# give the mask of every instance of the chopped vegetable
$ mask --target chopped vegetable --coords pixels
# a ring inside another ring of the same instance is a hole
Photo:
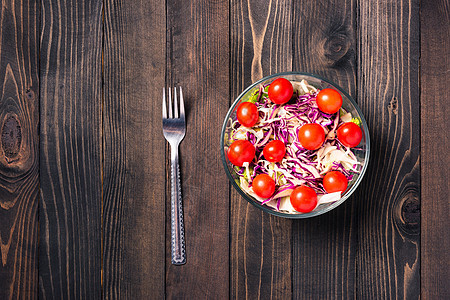
[[[339,103],[339,108],[333,113],[327,113],[318,108],[317,95],[321,92],[305,81],[297,82],[280,78],[268,85],[262,85],[250,95],[249,101],[256,105],[259,116],[258,120],[252,127],[245,127],[237,121],[232,122],[231,126],[230,141],[231,145],[228,150],[228,156],[231,162],[235,165],[234,170],[239,176],[239,184],[244,191],[262,203],[277,210],[293,213],[307,212],[315,209],[318,205],[338,201],[345,192],[354,175],[360,173],[362,166],[348,145],[339,138],[339,130],[342,126],[350,123],[361,129],[355,123],[351,114],[343,109]],[[239,152],[232,146],[237,141],[248,141],[254,148],[255,152],[251,156],[251,151],[243,151],[246,159],[239,159]],[[328,174],[336,175],[336,171],[343,176],[338,175],[339,189],[328,189],[324,178]],[[271,87],[275,82],[281,86],[277,91],[281,95],[275,102]],[[343,178],[347,184],[343,189]],[[308,144],[307,139],[314,145],[314,147]],[[234,148],[230,158],[230,148]],[[302,128],[311,129],[306,132]],[[290,88],[294,90],[290,95]],[[311,191],[315,194],[315,199]]]

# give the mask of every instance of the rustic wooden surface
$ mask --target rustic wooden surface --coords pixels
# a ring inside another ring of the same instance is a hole
[[[225,173],[220,171],[222,167],[219,155],[219,139],[223,118],[228,109],[229,91],[229,79],[228,36],[222,33],[228,32],[228,5],[226,1],[215,1],[203,0],[188,2],[169,0],[167,4],[167,57],[166,82],[167,86],[182,86],[186,108],[186,135],[180,146],[180,160],[182,191],[183,197],[187,263],[182,266],[175,266],[170,263],[170,210],[166,208],[166,297],[178,299],[188,297],[194,299],[223,299],[229,296],[229,186]],[[167,147],[166,158],[166,191],[170,191],[170,153]],[[152,128],[152,134],[159,137],[159,143],[166,144],[162,136],[162,129]],[[161,95],[153,101],[159,114],[161,105]],[[170,194],[166,192],[166,205],[170,208]],[[161,92],[161,85],[156,89]]]
[[[421,4],[421,77],[420,81],[421,89],[421,235],[421,295],[423,299],[450,299],[450,287],[449,282],[450,276],[449,259],[450,239],[448,238],[450,225],[449,186],[448,172],[450,163],[450,157],[447,153],[450,148],[448,131],[446,127],[449,110],[447,103],[450,95],[446,90],[450,82],[450,41],[449,37],[450,27],[450,4],[448,0],[435,1],[423,0]]]
[[[165,258],[165,239],[164,158],[165,152],[162,134],[161,112],[159,102],[164,84],[165,62],[166,51],[164,47],[166,18],[164,2],[160,1],[127,3],[127,1],[104,1],[104,32],[103,141],[104,145],[103,162],[103,297],[109,299],[139,299],[162,298],[164,294]],[[162,41],[156,44],[152,41]]]
[[[290,298],[292,293],[291,225],[291,221],[266,214],[247,202],[232,188],[231,194],[230,227],[230,298],[236,299],[253,298]],[[231,1],[230,40],[230,72],[231,98],[229,104],[251,83],[263,77],[273,73],[292,70],[292,24],[291,17],[292,5],[290,1],[269,1],[251,2],[243,1]]]
[[[295,299],[315,298],[322,299],[351,299],[357,296],[357,281],[358,267],[355,262],[357,253],[358,239],[356,226],[358,218],[355,214],[356,205],[362,198],[353,196],[337,209],[318,217],[293,222],[293,295]],[[294,58],[294,70],[302,70],[320,75],[329,78],[344,88],[358,101],[357,84],[356,53],[357,46],[356,19],[357,5],[355,1],[343,0],[331,4],[326,1],[294,1]]]
[[[39,47],[38,43],[39,21],[38,1],[3,1],[0,10],[0,128],[1,132],[0,157],[0,250],[1,254],[0,277],[0,299],[36,299],[38,287],[38,226],[39,160],[39,135],[38,131],[39,117]]]
[[[448,195],[448,135],[446,127],[449,69],[449,0],[375,1],[338,0],[332,1],[278,0],[186,1],[32,1],[2,0],[0,19],[0,82],[2,86],[0,102],[0,236],[2,264],[0,268],[0,299],[99,299],[225,298],[328,299],[445,299],[450,297]],[[267,74],[292,70],[316,73],[337,82],[357,100],[368,122],[371,138],[371,156],[368,170],[357,192],[337,209],[313,219],[293,221],[268,215],[249,204],[229,185],[219,158],[219,139],[221,124],[231,102],[246,86]],[[183,86],[187,115],[187,134],[180,146],[182,187],[186,233],[187,264],[179,267],[170,264],[169,164],[170,150],[162,136],[161,111],[162,87]]]
[[[40,57],[40,194],[39,217],[40,224],[39,265],[39,296],[43,299],[68,299],[97,298],[101,296],[101,245],[102,179],[101,175],[102,133],[102,1],[42,1],[41,12]]]
[[[396,299],[417,299],[420,295],[420,120],[419,65],[420,46],[419,41],[419,1],[398,1],[391,3],[384,1],[362,2],[359,8],[358,45],[358,101],[370,128],[371,142],[371,157],[366,179],[356,194],[358,199],[355,211],[358,241],[356,262],[357,270],[357,296],[369,299],[379,298]]]

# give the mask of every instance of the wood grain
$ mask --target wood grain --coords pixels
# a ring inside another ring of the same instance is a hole
[[[279,0],[187,1],[73,1],[3,0],[0,10],[0,254],[0,299],[38,298],[47,299],[249,298],[342,299],[450,299],[448,260],[448,192],[447,172],[449,161],[445,119],[449,112],[441,89],[449,83],[449,0],[429,1],[417,1],[370,1],[342,0],[330,1]],[[371,155],[369,169],[356,193],[336,210],[312,219],[293,221],[270,216],[247,203],[228,183],[219,156],[220,127],[230,104],[246,86],[268,74],[290,70],[312,72],[335,81],[355,98],[365,114],[371,136]],[[187,135],[180,147],[181,175],[186,230],[187,264],[178,268],[170,264],[170,238],[169,149],[163,138],[160,114],[162,86],[182,85],[187,109]]]
[[[102,97],[101,74],[102,32],[102,1],[43,1],[41,6],[40,85],[40,198],[39,214],[40,224],[39,270],[40,299],[98,299],[101,294],[101,195],[102,191],[101,178],[101,111]]]
[[[449,114],[448,101],[449,93],[446,88],[450,85],[450,1],[433,1],[423,0],[421,4],[421,57],[420,61],[421,71],[420,81],[421,91],[420,97],[421,101],[421,299],[450,299],[450,274],[449,267],[450,255],[449,250],[450,223],[449,188],[448,171],[450,167],[450,157],[447,153],[450,148],[447,124],[447,118]]]
[[[291,278],[291,220],[275,217],[255,208],[232,189],[231,194],[231,217],[230,232],[231,236],[230,263],[230,297],[234,299],[255,298],[267,298],[284,299],[291,298],[292,293]],[[273,73],[292,70],[292,6],[291,1],[243,1],[232,1],[230,7],[230,51],[231,57],[230,66],[231,102],[235,99],[246,87],[256,80]]]
[[[166,251],[166,297],[170,299],[188,298],[193,299],[227,299],[229,290],[229,197],[228,180],[222,168],[219,151],[219,141],[221,126],[228,108],[229,90],[229,67],[228,14],[229,10],[227,1],[180,1],[168,0],[167,5],[167,86],[182,86],[186,109],[186,135],[180,146],[180,161],[182,192],[183,196],[187,263],[182,266],[173,266],[170,261],[170,251]],[[166,249],[170,249],[170,210],[166,209]],[[167,163],[166,170],[166,204],[170,207],[169,181],[170,169]],[[166,161],[169,162],[169,151],[166,152]]]
[[[355,297],[356,289],[356,267],[355,263],[357,244],[354,207],[356,202],[364,200],[357,197],[350,197],[347,201],[334,210],[323,215],[311,219],[297,220],[293,222],[293,299],[350,299]],[[334,82],[343,88],[353,97],[357,98],[356,42],[356,2],[351,0],[332,1],[294,1],[293,29],[294,69],[300,71],[317,74]]]
[[[355,211],[358,231],[357,266],[357,297],[367,299],[418,299],[420,295],[420,134],[419,67],[420,46],[419,41],[419,1],[363,1],[359,3],[358,24],[358,102],[367,120],[371,139],[371,157],[365,180],[361,184],[356,195],[360,200]]]
[[[165,33],[166,21],[164,1],[115,1],[107,0],[105,4],[104,31],[104,103],[103,107],[104,149],[103,172],[103,297],[107,299],[163,299],[165,283],[165,184],[164,165],[165,145],[162,130],[161,110],[165,68]]]
[[[0,299],[37,299],[38,277],[37,253],[38,247],[38,219],[39,163],[39,139],[38,135],[39,113],[39,80],[38,76],[39,50],[38,40],[39,6],[37,1],[1,1],[0,16],[0,152],[0,247],[1,254],[0,277]]]

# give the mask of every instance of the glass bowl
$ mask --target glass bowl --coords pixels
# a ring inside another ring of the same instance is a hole
[[[370,147],[370,139],[367,124],[364,118],[361,110],[349,94],[337,85],[330,81],[313,74],[298,72],[288,72],[275,74],[265,77],[246,88],[236,99],[229,110],[225,118],[222,129],[220,140],[220,152],[225,171],[231,183],[234,187],[249,203],[266,212],[281,217],[296,219],[318,216],[335,208],[348,199],[356,189],[363,177],[369,161]],[[239,184],[239,175],[234,171],[233,166],[228,159],[226,152],[231,143],[228,137],[230,136],[232,122],[236,120],[236,111],[238,106],[241,102],[246,101],[255,90],[262,84],[268,84],[280,77],[286,78],[291,81],[298,81],[305,80],[311,85],[318,89],[331,88],[338,90],[343,97],[343,103],[342,107],[354,117],[360,118],[362,122],[361,126],[363,134],[362,140],[358,147],[351,149],[362,166],[360,173],[354,175],[341,199],[335,202],[319,204],[312,212],[306,213],[292,213],[280,211],[261,203],[253,197],[242,190]]]

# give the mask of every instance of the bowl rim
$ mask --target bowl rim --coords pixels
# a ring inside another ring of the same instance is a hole
[[[277,73],[266,76],[251,84],[242,92],[238,96],[231,105],[224,120],[222,127],[220,138],[220,152],[223,165],[228,178],[231,183],[241,196],[254,206],[270,214],[280,217],[291,219],[300,219],[318,216],[330,211],[337,207],[347,200],[353,193],[359,185],[363,178],[369,163],[370,151],[370,137],[368,127],[364,115],[355,100],[344,90],[338,85],[332,81],[312,73],[292,71],[293,72],[285,72]],[[252,89],[259,84],[270,79],[285,76],[290,76],[292,75],[308,76],[318,79],[327,83],[338,89],[352,104],[360,117],[366,141],[366,149],[363,167],[356,181],[347,193],[339,200],[322,210],[318,211],[313,210],[312,212],[306,213],[293,214],[285,213],[271,209],[250,198],[235,181],[228,168],[225,153],[224,135],[227,127],[228,120],[234,109],[244,95],[248,93]]]

